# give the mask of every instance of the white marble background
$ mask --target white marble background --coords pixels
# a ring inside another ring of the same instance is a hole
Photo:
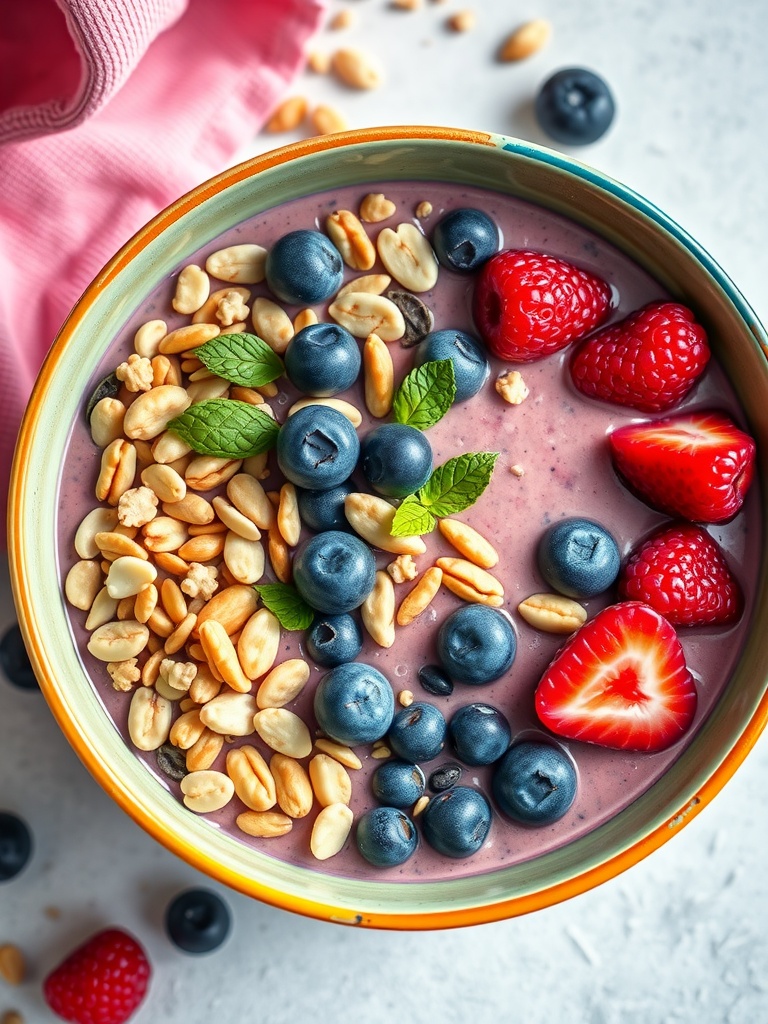
[[[722,794],[666,846],[622,876],[579,898],[523,918],[451,932],[416,934],[363,932],[306,920],[222,890],[233,911],[234,930],[226,946],[204,958],[184,956],[161,933],[162,908],[177,889],[208,881],[156,844],[115,807],[77,761],[37,693],[17,691],[0,678],[0,806],[22,812],[35,831],[36,855],[22,876],[0,887],[0,941],[20,944],[30,960],[30,980],[17,990],[0,983],[0,1012],[15,1006],[31,1024],[53,1020],[41,1001],[38,982],[63,952],[96,928],[117,923],[139,935],[156,968],[150,996],[135,1020],[139,1024],[192,1024],[207,1021],[283,1024],[333,1020],[339,1024],[523,1021],[527,1024],[659,1024],[663,1022],[754,1024],[768,1020],[768,874],[765,869],[768,738],[763,738]],[[544,142],[532,119],[531,102],[539,83],[560,66],[583,65],[601,72],[615,91],[620,112],[610,135],[577,155],[639,191],[670,214],[712,252],[768,323],[764,237],[768,222],[768,64],[765,57],[768,7],[762,0],[536,0],[466,0],[478,16],[475,30],[459,36],[445,30],[445,18],[462,7],[460,0],[425,1],[417,12],[394,11],[385,0],[333,1],[357,14],[357,26],[318,36],[318,49],[353,43],[376,51],[387,68],[388,82],[379,92],[355,94],[322,77],[305,74],[293,90],[338,107],[353,127],[391,123],[441,124],[495,131]],[[496,64],[493,53],[506,33],[530,17],[549,17],[555,32],[548,48],[520,66]],[[4,568],[0,596],[0,633],[15,620]],[[283,142],[282,136],[244,140],[243,156]]]

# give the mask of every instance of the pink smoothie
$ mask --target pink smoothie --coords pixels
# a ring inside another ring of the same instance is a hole
[[[518,654],[509,672],[495,683],[477,688],[458,684],[450,698],[433,697],[420,687],[418,668],[436,662],[435,641],[439,624],[463,602],[442,588],[429,610],[408,627],[398,627],[394,646],[386,651],[367,638],[360,659],[382,670],[396,693],[404,688],[440,707],[447,720],[460,705],[480,701],[497,706],[510,720],[514,737],[543,735],[532,704],[536,682],[564,639],[530,628],[515,611],[523,598],[549,589],[537,571],[534,551],[544,528],[562,517],[578,515],[599,521],[615,536],[623,555],[664,519],[626,491],[611,468],[605,436],[614,428],[642,417],[628,410],[584,399],[570,385],[565,352],[519,368],[531,393],[519,407],[506,404],[494,391],[495,376],[513,367],[493,359],[490,379],[478,396],[454,407],[428,434],[436,465],[464,451],[499,451],[491,486],[474,506],[458,517],[492,541],[502,557],[493,571],[505,585],[505,609],[511,614],[518,636]],[[679,630],[688,665],[697,682],[699,699],[695,722],[683,741],[659,754],[620,753],[581,743],[563,743],[577,765],[580,788],[567,816],[541,829],[514,824],[495,812],[487,844],[474,856],[458,861],[443,858],[421,842],[415,855],[400,868],[373,869],[357,852],[352,835],[342,853],[322,863],[322,871],[357,878],[438,879],[490,871],[546,853],[594,829],[622,810],[662,777],[700,727],[727,686],[749,628],[756,587],[761,534],[758,488],[753,487],[741,512],[731,523],[709,529],[723,547],[745,593],[746,609],[736,626]],[[446,184],[384,183],[367,190],[382,191],[398,205],[397,214],[386,225],[417,219],[414,212],[421,199],[432,203],[433,213],[420,224],[428,236],[443,211],[462,206],[480,207],[500,225],[504,247],[528,247],[563,257],[604,277],[615,289],[615,320],[647,302],[667,297],[657,283],[616,249],[565,218],[501,194]],[[327,214],[337,208],[357,209],[365,190],[347,188],[292,202],[228,231],[184,262],[203,264],[208,254],[226,245],[253,241],[268,248],[281,235],[293,229],[321,227]],[[59,555],[62,578],[76,558],[72,542],[77,525],[95,503],[93,492],[100,458],[82,414],[73,425],[59,493]],[[206,820],[266,854],[307,867],[318,866],[309,851],[309,833],[318,808],[280,839],[256,840],[239,833],[233,820],[245,807],[236,799]],[[148,319],[163,318],[170,330],[189,321],[171,311],[174,274],[133,313],[93,373],[94,383],[130,354],[135,330]],[[434,313],[435,327],[474,330],[470,313],[473,279],[441,269],[436,288],[420,296]],[[117,730],[125,737],[130,694],[114,692],[103,664],[87,655],[83,613],[71,611],[72,633],[94,687]],[[681,407],[715,407],[727,410],[745,427],[737,400],[721,368],[714,361]],[[381,762],[371,757],[371,748],[358,748],[363,770],[353,772],[352,808],[356,817],[373,804],[369,777]],[[326,670],[312,664],[312,676],[303,694],[291,707],[313,728],[312,691]],[[425,538],[428,552],[415,560],[422,571],[439,556],[457,554],[436,531]],[[306,656],[301,633],[284,632],[278,661]],[[396,342],[391,345],[397,383],[412,366],[413,352]],[[462,783],[490,792],[490,769],[465,768]],[[297,394],[280,380],[281,393],[271,403],[280,421]],[[178,794],[178,786],[158,770],[154,754],[138,754],[160,784]],[[610,593],[584,603],[590,616],[616,598]],[[366,412],[361,385],[340,396]],[[455,757],[448,751],[423,767],[426,774]],[[283,483],[272,456],[267,490]],[[256,745],[268,759],[270,752],[255,735],[240,742]],[[384,568],[395,556],[376,551],[377,567]],[[398,603],[413,585],[405,582],[396,588]],[[360,436],[378,422],[365,414]],[[252,295],[270,294],[265,284],[252,287]],[[512,466],[522,466],[523,476],[512,474]],[[380,225],[368,228],[374,239]]]

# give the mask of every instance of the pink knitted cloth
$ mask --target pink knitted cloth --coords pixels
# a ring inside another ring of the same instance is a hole
[[[92,277],[125,241],[161,208],[229,164],[235,151],[255,134],[302,64],[305,44],[318,27],[325,0],[18,0],[4,4],[0,34],[0,465],[0,545],[4,544],[7,486],[16,434],[37,370],[69,310]]]

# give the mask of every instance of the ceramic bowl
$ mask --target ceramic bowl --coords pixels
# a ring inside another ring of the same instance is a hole
[[[694,307],[711,332],[717,355],[734,385],[759,446],[759,487],[766,508],[768,441],[768,338],[737,289],[701,247],[664,214],[630,190],[570,158],[518,141],[467,131],[408,127],[365,130],[306,141],[258,156],[206,182],[157,216],[112,259],[81,297],[61,331],[40,374],[22,427],[15,458],[10,505],[11,570],[20,622],[43,693],[73,747],[102,786],[143,828],[175,853],[222,882],[269,903],[319,918],[366,926],[408,929],[447,927],[499,919],[538,909],[577,894],[623,871],[672,837],[714,797],[742,761],[766,724],[768,666],[768,594],[765,547],[751,633],[729,686],[699,732],[659,782],[617,816],[570,844],[522,864],[448,881],[358,881],[326,874],[320,862],[315,870],[293,867],[233,839],[184,809],[147,771],[118,736],[87,677],[74,647],[56,574],[56,494],[68,433],[93,371],[107,345],[142,298],[193,250],[236,223],[285,201],[333,188],[391,179],[442,180],[494,189],[550,208],[603,236],[654,276],[674,296]]]

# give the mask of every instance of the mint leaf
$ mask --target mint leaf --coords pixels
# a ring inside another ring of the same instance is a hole
[[[314,618],[314,611],[303,599],[296,589],[291,585],[278,582],[253,587],[259,595],[264,606],[277,617],[282,627],[291,631],[304,630],[310,627]]]
[[[278,424],[257,406],[229,399],[217,398],[195,403],[179,416],[170,421],[167,426],[198,453],[228,459],[241,459],[267,451],[274,447],[279,430]]]
[[[428,481],[416,493],[417,500],[435,516],[446,516],[458,513],[473,505],[488,486],[498,454],[490,452],[465,453],[448,461],[434,470]]]
[[[423,431],[436,424],[446,413],[454,401],[456,392],[455,373],[452,360],[444,359],[427,362],[409,372],[399,387],[393,399],[393,411],[395,420],[399,423],[411,426]]]
[[[195,354],[207,368],[225,380],[247,387],[260,387],[278,378],[284,370],[282,361],[266,342],[255,335],[247,333],[236,333],[232,334],[221,334],[195,349]]]
[[[431,532],[437,523],[434,516],[418,499],[415,495],[409,495],[403,501],[396,511],[390,529],[390,536],[409,536],[420,535]]]

